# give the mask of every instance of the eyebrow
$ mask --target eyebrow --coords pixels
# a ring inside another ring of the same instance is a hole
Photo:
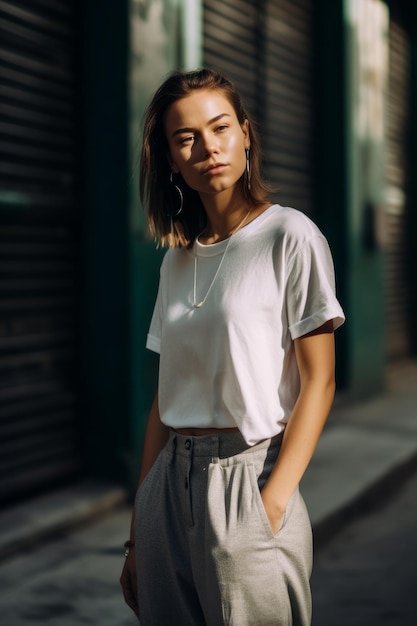
[[[192,131],[196,130],[190,127],[186,127],[175,130],[172,134],[172,138],[180,134],[190,132],[194,132]],[[226,116],[227,117],[232,117],[228,114],[226,113],[222,113],[212,118],[207,122],[207,126],[209,126],[214,123],[218,121],[222,118]]]

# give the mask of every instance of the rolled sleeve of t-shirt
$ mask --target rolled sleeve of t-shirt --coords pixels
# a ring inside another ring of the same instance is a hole
[[[332,319],[334,330],[344,322],[344,315],[335,293],[335,280],[332,256],[326,239],[322,236],[314,236],[303,244],[295,253],[293,258],[289,262],[289,267],[287,276],[286,293],[288,323],[292,339],[298,338],[318,328]]]

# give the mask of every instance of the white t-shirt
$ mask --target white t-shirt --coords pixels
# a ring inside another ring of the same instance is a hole
[[[299,393],[299,376],[295,356],[293,340],[332,320],[335,329],[343,323],[344,315],[335,295],[333,264],[327,241],[310,219],[294,209],[273,205],[247,225],[233,235],[220,271],[202,308],[193,308],[194,262],[197,254],[197,303],[205,297],[229,241],[206,245],[195,242],[193,249],[178,248],[169,250],[162,261],[159,290],[147,340],[147,347],[160,354],[159,387],[159,409],[162,422],[170,427],[221,428],[237,426],[249,445],[277,434],[284,429]]]

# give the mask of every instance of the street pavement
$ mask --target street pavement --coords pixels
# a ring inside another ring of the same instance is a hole
[[[414,363],[402,372],[397,370],[397,379],[390,382],[385,394],[361,403],[337,402],[301,487],[309,509],[314,531],[319,578],[313,578],[315,601],[318,616],[314,626],[373,626],[380,625],[411,626],[411,622],[391,621],[355,621],[347,609],[351,600],[342,597],[333,585],[338,578],[342,589],[349,577],[361,576],[361,591],[354,606],[359,616],[361,609],[378,606],[372,591],[384,562],[383,543],[393,541],[390,535],[380,534],[380,562],[374,566],[366,550],[372,550],[372,533],[365,550],[366,537],[359,530],[356,541],[349,533],[364,510],[394,496],[398,488],[417,468],[417,368]],[[123,544],[127,537],[131,509],[124,503],[124,493],[119,489],[89,482],[69,487],[11,508],[0,514],[0,626],[74,626],[86,624],[98,626],[133,626],[138,622],[123,601],[119,584],[119,577],[123,562]],[[396,589],[397,571],[401,564],[395,553],[387,555],[387,576],[393,577],[391,611],[402,601]],[[322,557],[322,551],[340,536],[346,536],[345,545]],[[416,524],[414,517],[404,529],[404,538],[400,533],[395,541],[407,542]],[[375,538],[382,527],[385,516],[379,508],[374,515]],[[407,512],[416,509],[417,492],[413,489],[404,505]],[[405,578],[403,596],[415,593]],[[406,560],[408,550],[403,546],[399,555]],[[326,602],[331,595],[336,603],[330,609]],[[344,609],[336,614],[330,612],[338,607]],[[352,561],[343,563],[346,554]],[[332,564],[336,569],[333,579]]]
[[[103,514],[99,520],[73,531],[63,532],[52,540],[38,544],[4,561],[0,567],[0,626],[79,626],[83,625],[106,626],[137,626],[139,622],[124,603],[118,579],[120,574],[124,559],[122,547],[128,532],[130,517],[130,511],[126,506],[111,513]]]
[[[368,511],[362,509],[362,515],[343,529],[327,544],[316,551],[312,585],[314,603],[313,626],[417,626],[417,472],[402,484],[397,485],[390,497]]]

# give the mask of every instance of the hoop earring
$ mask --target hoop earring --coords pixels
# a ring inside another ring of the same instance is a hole
[[[171,216],[171,220],[179,215],[180,215],[183,209],[183,205],[184,199],[182,191],[178,185],[174,182],[173,177],[173,173],[171,170],[169,181],[170,179],[170,182],[173,186],[178,194],[180,203],[179,208],[176,213],[172,213]]]
[[[251,189],[250,178],[250,148],[246,148],[245,150],[246,156],[246,169],[247,187],[249,191]]]

